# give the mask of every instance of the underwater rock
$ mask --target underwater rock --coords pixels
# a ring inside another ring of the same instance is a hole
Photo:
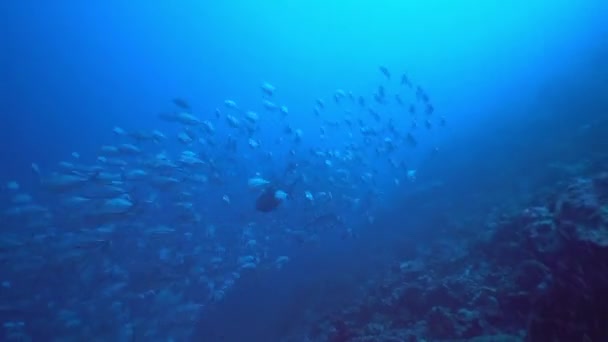
[[[555,205],[555,210],[557,217],[560,221],[566,221],[592,224],[597,222],[597,218],[595,214],[599,208],[599,203],[595,191],[592,179],[577,179],[574,183],[570,185],[566,191],[557,201]]]
[[[437,307],[433,307],[427,317],[428,331],[429,336],[433,338],[442,339],[452,338],[456,336],[456,327],[449,309],[443,307],[439,307],[435,306]]]
[[[358,313],[339,316],[355,337],[350,340],[388,341],[399,333],[402,341],[436,340],[479,341],[557,341],[607,340],[608,332],[601,328],[608,316],[608,308],[600,303],[608,302],[608,232],[608,176],[602,174],[594,178],[576,179],[564,188],[554,190],[552,196],[513,215],[493,217],[485,234],[469,240],[468,247],[459,247],[463,253],[448,253],[443,245],[436,249],[430,248],[411,261],[405,261],[392,266],[384,277],[368,283],[369,295],[365,301],[357,302],[345,312]],[[370,329],[369,323],[375,318],[382,321],[382,329]],[[451,241],[451,246],[460,245],[461,241]]]

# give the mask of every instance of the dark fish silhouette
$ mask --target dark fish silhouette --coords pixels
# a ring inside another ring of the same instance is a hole
[[[389,70],[384,66],[380,66],[379,69],[382,74],[388,79],[392,78],[391,77]]]
[[[414,147],[417,146],[418,142],[417,141],[411,132],[407,134],[406,140],[410,145]]]
[[[173,101],[174,104],[179,107],[186,110],[190,110],[191,108],[188,102],[185,100],[181,98],[174,98]]]
[[[420,100],[426,103],[429,103],[429,98],[425,91],[419,86],[417,86],[416,89],[416,97],[420,102]]]
[[[255,206],[257,211],[267,213],[275,210],[281,204],[282,200],[276,197],[277,188],[273,186],[268,186],[264,191],[256,200]]]
[[[257,198],[255,203],[255,207],[257,211],[265,213],[271,212],[277,209],[282,202],[283,202],[283,198],[277,198],[276,194],[279,189],[273,185],[269,185]],[[288,196],[292,193],[295,186],[301,178],[297,178],[297,179],[287,186],[285,191]]]
[[[363,107],[365,106],[365,98],[363,96],[359,96],[358,101],[359,105]]]
[[[412,83],[411,82],[406,74],[403,74],[401,78],[401,83],[402,85],[406,85],[411,88],[412,87]]]

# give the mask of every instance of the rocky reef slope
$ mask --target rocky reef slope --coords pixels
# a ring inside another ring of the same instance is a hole
[[[608,173],[601,173],[591,177],[574,179],[518,213],[493,219],[477,236],[437,242],[415,258],[397,263],[380,279],[370,280],[365,286],[367,295],[340,310],[322,317],[308,333],[308,340],[343,341],[439,341],[443,340],[510,341],[608,341],[608,217]]]

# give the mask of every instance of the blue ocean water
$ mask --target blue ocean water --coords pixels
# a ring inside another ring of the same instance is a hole
[[[315,1],[135,2],[22,1],[1,3],[0,70],[0,219],[1,225],[0,317],[4,340],[63,341],[396,341],[451,340],[503,334],[518,338],[536,336],[528,330],[533,307],[513,314],[498,294],[502,314],[478,319],[474,328],[441,329],[431,323],[437,312],[483,311],[475,300],[455,303],[441,294],[403,295],[428,298],[424,304],[390,304],[404,282],[431,289],[448,284],[452,270],[467,270],[467,281],[505,293],[518,292],[496,284],[475,244],[508,216],[550,198],[560,184],[577,177],[589,177],[606,169],[608,68],[605,61],[608,53],[608,5],[602,1],[515,1],[505,4],[482,1],[433,1],[328,2]],[[268,213],[255,208],[265,194],[273,195]],[[377,301],[388,307],[406,307],[407,313],[393,311],[364,303]],[[400,273],[412,264],[420,269],[414,280]]]

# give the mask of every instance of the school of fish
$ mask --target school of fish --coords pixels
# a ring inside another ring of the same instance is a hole
[[[435,108],[425,89],[413,83],[406,74],[396,76],[383,65],[378,72],[379,84],[368,94],[357,94],[342,88],[311,101],[311,109],[294,109],[281,101],[281,88],[264,81],[259,88],[260,103],[242,103],[227,98],[211,113],[200,112],[184,98],[174,98],[156,120],[167,129],[147,131],[115,126],[112,141],[103,142],[96,156],[80,155],[77,151],[51,169],[32,161],[31,173],[36,185],[26,187],[13,180],[4,180],[0,195],[2,230],[0,237],[0,316],[5,340],[38,340],[50,332],[60,340],[181,340],[187,337],[205,309],[220,304],[243,275],[268,269],[289,267],[290,255],[285,255],[286,246],[312,245],[330,233],[344,239],[356,238],[358,229],[374,222],[374,210],[389,203],[391,192],[416,180],[417,172],[409,157],[447,121]],[[295,126],[295,116],[307,116],[316,125]],[[438,152],[438,148],[429,143],[428,150]]]

